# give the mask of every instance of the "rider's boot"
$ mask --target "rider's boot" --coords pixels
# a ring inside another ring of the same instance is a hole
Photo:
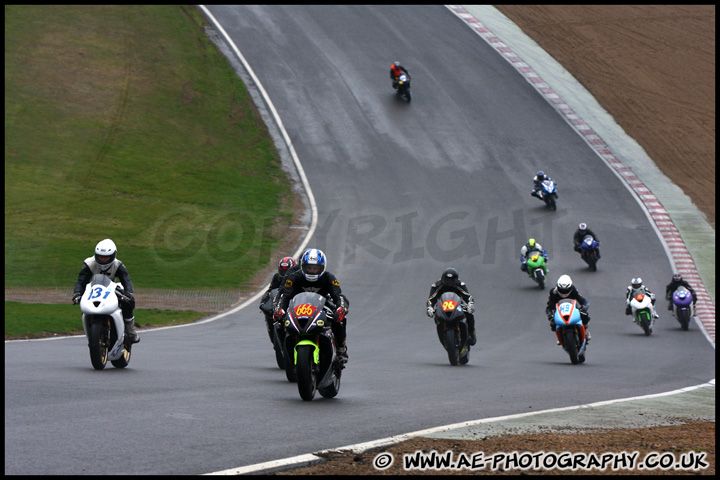
[[[342,339],[339,343],[337,351],[338,356],[342,363],[347,363],[348,359],[347,348],[345,341],[345,339]]]
[[[134,316],[129,319],[124,319],[125,329],[129,339],[130,343],[139,343],[140,339],[134,328]]]

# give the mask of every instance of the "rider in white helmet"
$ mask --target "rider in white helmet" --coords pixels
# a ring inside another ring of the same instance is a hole
[[[123,262],[117,259],[117,249],[115,243],[110,239],[104,239],[95,246],[95,255],[85,259],[74,288],[72,303],[78,304],[87,284],[91,281],[93,275],[101,273],[107,276],[114,282],[118,277],[124,288],[124,295],[129,300],[120,303],[127,333],[132,343],[136,343],[140,340],[134,328],[134,313],[135,302],[133,294],[134,288],[129,274]]]
[[[597,258],[600,259],[601,257],[599,248],[600,240],[598,236],[590,229],[588,227],[586,223],[579,223],[578,228],[573,235],[574,249],[576,252],[581,253],[581,245],[585,237],[588,235],[592,236],[594,240],[598,242],[597,254]]]
[[[639,294],[648,295],[651,299],[651,309],[653,318],[660,318],[654,308],[656,299],[654,294],[645,286],[643,284],[642,278],[638,277],[631,279],[631,285],[627,286],[626,297],[626,315],[632,315],[632,309],[630,305],[631,299]]]
[[[589,341],[591,337],[587,327],[590,320],[587,310],[589,303],[578,291],[569,275],[563,275],[559,277],[555,288],[550,289],[548,301],[546,307],[546,313],[552,331],[556,331],[556,326],[554,321],[555,305],[562,299],[569,298],[578,301],[580,312],[582,322],[585,327],[586,335],[586,339]]]

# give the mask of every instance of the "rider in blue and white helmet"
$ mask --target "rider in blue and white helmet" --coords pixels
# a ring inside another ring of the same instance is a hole
[[[301,258],[301,270],[306,280],[310,282],[316,282],[322,277],[325,272],[326,266],[326,259],[324,254],[321,250],[315,249],[310,249],[305,252]]]
[[[294,296],[302,292],[313,292],[329,297],[336,307],[332,328],[333,333],[339,344],[338,355],[347,361],[346,334],[346,315],[348,311],[349,303],[347,299],[342,293],[339,282],[335,276],[327,270],[327,260],[325,254],[320,249],[309,249],[304,252],[300,259],[300,269],[288,273],[279,294],[274,313],[275,319],[279,321],[285,316],[289,303]]]

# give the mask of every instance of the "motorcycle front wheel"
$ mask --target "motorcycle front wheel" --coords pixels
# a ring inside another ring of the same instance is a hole
[[[678,320],[680,323],[682,330],[687,331],[689,328],[690,317],[690,313],[689,309],[681,309],[683,310],[678,310],[677,315]]]
[[[296,367],[298,391],[302,399],[306,401],[313,400],[315,393],[317,384],[316,371],[313,359],[313,347],[306,345],[301,345],[297,347],[297,363]]]
[[[571,328],[566,328],[563,334],[563,345],[569,355],[572,364],[579,364],[578,349],[574,330],[571,329]]]
[[[638,322],[643,330],[645,335],[648,336],[652,333],[650,313],[647,311],[642,311],[638,313]]]
[[[105,368],[108,357],[108,336],[109,328],[107,325],[107,320],[102,322],[95,322],[91,323],[88,336],[89,347],[91,362],[93,366],[96,370],[101,370]]]
[[[460,360],[458,341],[458,332],[455,328],[451,328],[446,330],[445,334],[445,338],[444,345],[446,350],[447,350],[449,361],[451,365],[458,365]]]
[[[597,260],[596,256],[594,254],[590,254],[588,257],[588,264],[591,270],[593,271],[597,271],[597,265],[596,267]]]

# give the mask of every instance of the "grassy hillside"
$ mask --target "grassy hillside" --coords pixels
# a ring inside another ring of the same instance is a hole
[[[5,286],[72,286],[85,258],[92,254],[95,243],[104,238],[113,238],[137,288],[238,288],[269,263],[271,251],[281,240],[274,232],[286,230],[291,218],[290,188],[270,138],[243,84],[203,31],[204,19],[193,6],[5,6]]]

